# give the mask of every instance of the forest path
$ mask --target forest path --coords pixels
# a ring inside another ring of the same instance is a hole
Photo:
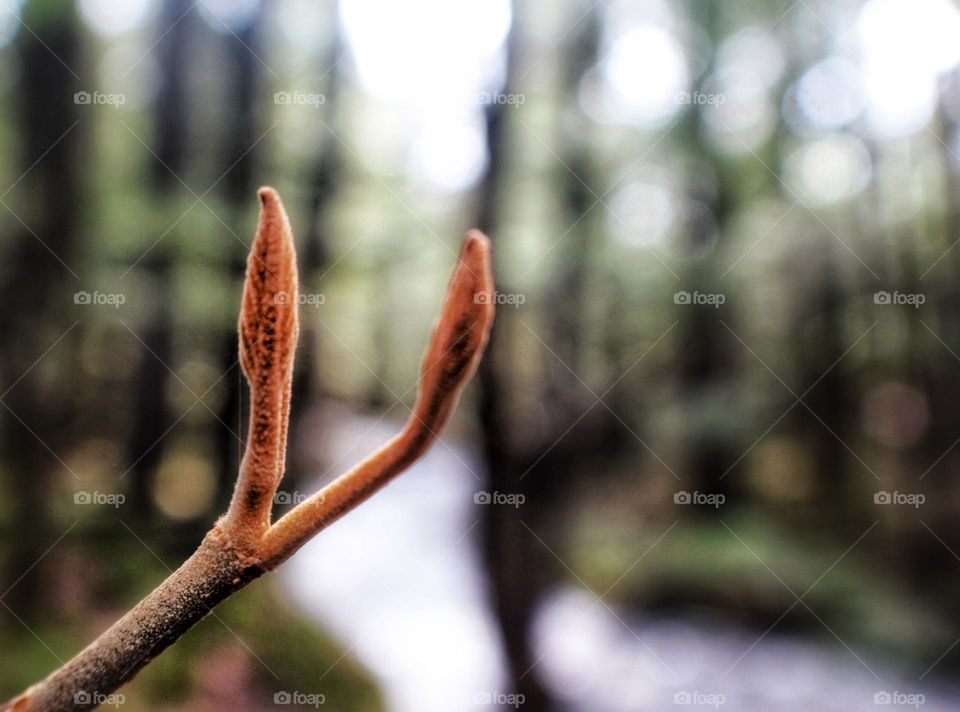
[[[280,571],[284,585],[296,603],[331,629],[351,654],[368,667],[382,685],[390,712],[475,712],[498,708],[489,701],[510,702],[495,622],[489,609],[477,541],[482,513],[473,496],[483,489],[477,457],[447,438],[405,474],[309,544]],[[882,667],[869,658],[860,662],[837,641],[815,642],[773,631],[760,639],[762,632],[680,620],[656,619],[607,608],[582,589],[564,587],[546,598],[533,627],[538,672],[568,712],[651,712],[716,709],[725,712],[859,712],[916,709],[931,712],[960,710],[960,691],[937,688],[931,677],[921,681]],[[319,452],[338,460],[310,491],[343,471],[397,432],[397,423],[338,412],[323,425],[324,440],[310,444]],[[883,693],[922,696],[886,703]]]

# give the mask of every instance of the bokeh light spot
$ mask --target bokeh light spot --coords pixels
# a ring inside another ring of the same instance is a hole
[[[112,0],[81,0],[79,6],[80,14],[89,27],[97,33],[106,36],[115,36],[124,34],[137,29],[142,26],[155,7],[154,0],[125,0],[119,3]]]

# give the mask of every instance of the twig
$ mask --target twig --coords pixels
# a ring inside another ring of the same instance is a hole
[[[409,420],[398,436],[271,525],[271,507],[284,470],[294,354],[297,338],[297,271],[292,231],[278,194],[271,188],[260,188],[261,218],[248,262],[239,326],[240,360],[252,392],[248,440],[233,498],[226,514],[211,529],[196,552],[172,575],[84,650],[55,672],[0,708],[0,712],[52,712],[93,709],[232,593],[279,565],[325,527],[364,501],[426,452],[438,436],[483,353],[493,319],[493,288],[489,240],[477,230],[467,233],[444,302],[422,362],[418,396]]]

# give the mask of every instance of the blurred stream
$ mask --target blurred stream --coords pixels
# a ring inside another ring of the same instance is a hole
[[[482,692],[502,689],[504,677],[495,623],[487,607],[480,557],[474,545],[480,517],[472,496],[482,485],[469,468],[480,471],[475,458],[451,444],[439,443],[413,468],[309,544],[283,568],[283,579],[293,599],[329,627],[349,650],[379,678],[392,712],[453,712],[478,708],[473,704]],[[328,481],[374,450],[400,430],[396,423],[339,414],[325,429],[325,456],[338,461],[324,481]]]
[[[480,559],[475,544],[480,516],[472,497],[483,485],[471,469],[480,472],[475,455],[452,443],[439,444],[410,471],[305,547],[282,571],[282,582],[295,603],[332,630],[349,652],[369,668],[382,685],[391,712],[463,712],[507,708],[516,703],[506,685],[495,623],[489,610]],[[846,712],[917,709],[934,712],[960,710],[960,694],[907,678],[843,649],[772,632],[760,639],[761,632],[679,620],[649,618],[606,608],[588,592],[570,586],[546,597],[533,628],[539,675],[568,712],[653,712],[668,709],[721,709],[733,712]],[[340,415],[326,428],[327,456],[339,459],[323,482],[345,469],[396,433],[396,423]]]

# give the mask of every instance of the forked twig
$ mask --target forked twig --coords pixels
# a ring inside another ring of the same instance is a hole
[[[52,674],[0,708],[0,712],[54,712],[93,709],[229,595],[286,560],[318,532],[373,494],[426,452],[438,436],[484,351],[494,314],[489,240],[477,230],[465,236],[439,317],[422,361],[418,395],[413,411],[402,431],[374,453],[272,524],[270,510],[284,471],[294,355],[298,333],[297,310],[298,301],[295,249],[289,221],[276,190],[260,188],[261,217],[248,262],[239,325],[241,364],[251,390],[250,423],[246,450],[229,510],[211,529],[196,552],[172,575],[84,650]]]

